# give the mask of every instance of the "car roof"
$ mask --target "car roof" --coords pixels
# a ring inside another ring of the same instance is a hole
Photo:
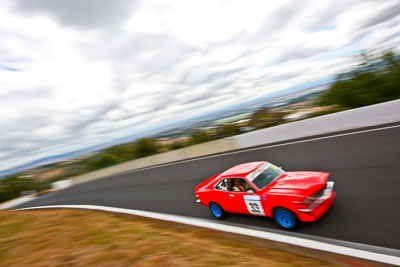
[[[252,162],[240,164],[233,167],[223,172],[219,177],[244,177],[246,176],[260,166],[266,163],[266,161],[258,161],[256,162]]]

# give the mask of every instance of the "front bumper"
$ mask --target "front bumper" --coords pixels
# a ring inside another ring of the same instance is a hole
[[[328,183],[327,181],[327,186],[323,194],[320,198],[316,200],[306,208],[298,210],[297,215],[300,221],[315,221],[319,219],[332,205],[334,201],[336,194],[336,193],[333,189],[334,183],[333,181],[329,181]]]

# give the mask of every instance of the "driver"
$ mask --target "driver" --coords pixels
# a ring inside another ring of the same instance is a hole
[[[241,181],[239,180],[241,179],[233,179],[233,188],[232,186],[233,191],[241,192],[245,192],[246,191]]]

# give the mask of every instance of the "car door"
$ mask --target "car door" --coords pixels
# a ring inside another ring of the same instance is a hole
[[[236,192],[231,188],[229,195],[230,206],[232,206],[233,212],[240,213],[256,215],[265,216],[264,210],[262,204],[261,205],[261,200],[259,195],[255,193],[241,192]],[[247,190],[252,188],[251,187],[244,179],[240,178],[238,178],[244,181],[242,182],[247,184],[245,186]],[[239,179],[237,178],[232,178],[235,179]],[[254,192],[254,188],[252,191]]]
[[[263,216],[265,216],[265,214],[262,202],[259,195],[257,194],[248,194],[244,196],[244,201],[246,206],[246,210],[245,213],[248,214]]]
[[[232,196],[231,192],[230,191],[230,180],[227,178],[225,178],[215,184],[214,189],[212,201],[217,203],[227,212],[236,212],[235,206],[233,204],[231,200]]]

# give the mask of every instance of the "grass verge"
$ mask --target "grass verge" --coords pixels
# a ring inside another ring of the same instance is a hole
[[[211,230],[133,216],[94,211],[76,210],[38,210],[36,211],[0,211],[0,266],[311,266],[335,266],[331,263],[266,246],[250,238],[243,238]]]

